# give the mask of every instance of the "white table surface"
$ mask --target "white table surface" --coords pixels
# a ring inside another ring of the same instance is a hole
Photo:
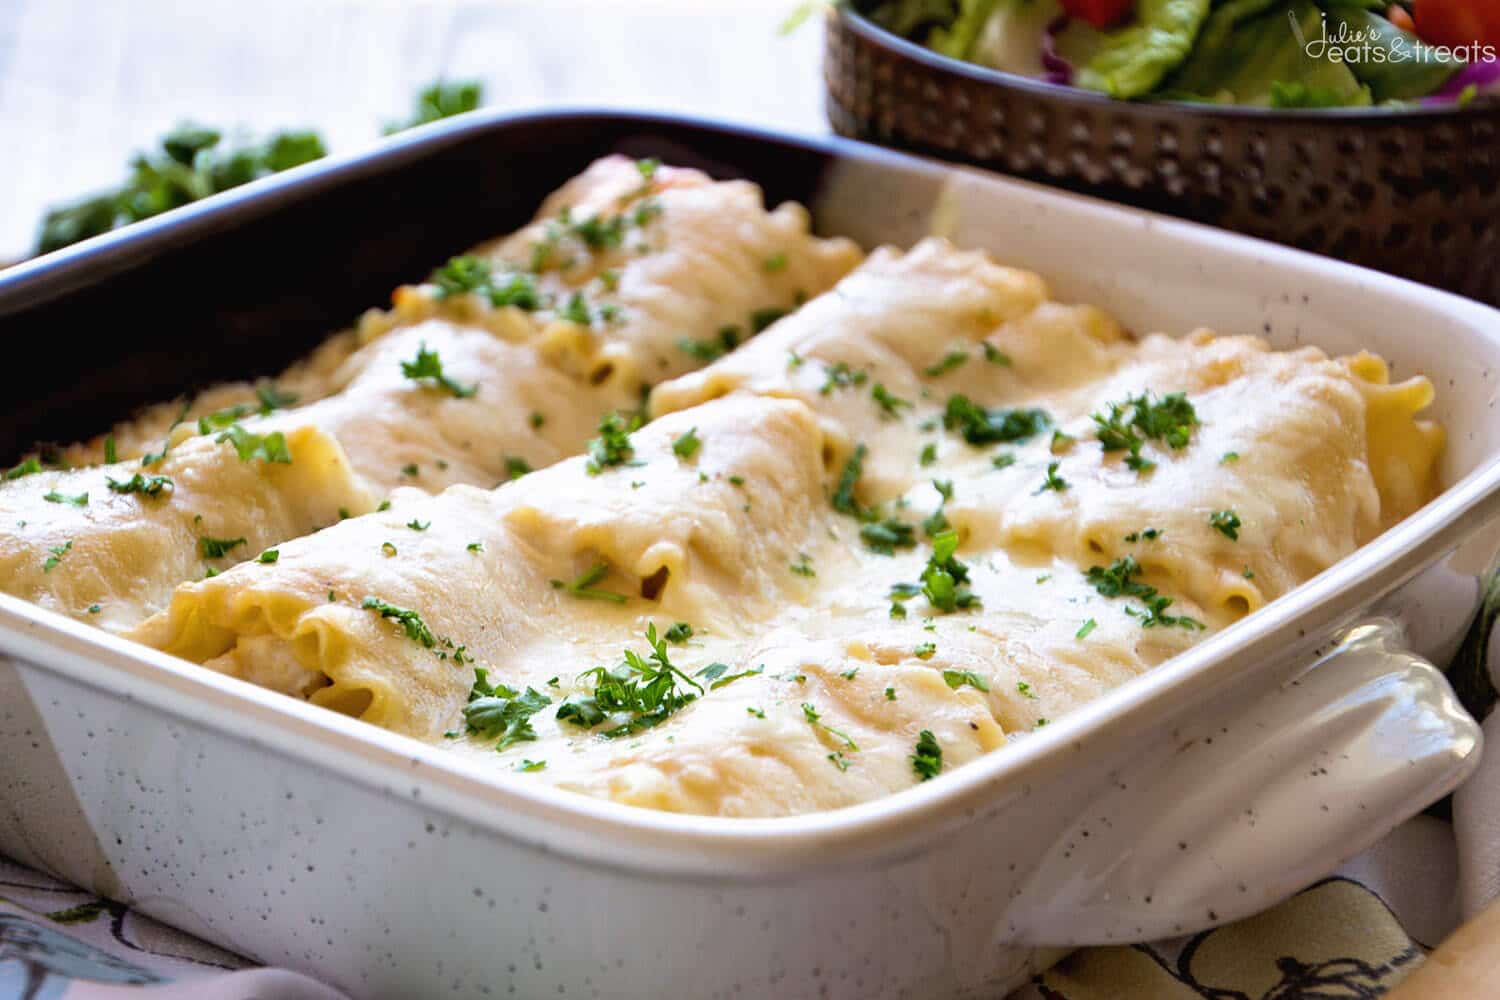
[[[185,118],[260,133],[286,127],[315,127],[338,154],[375,140],[386,121],[407,116],[416,90],[438,77],[483,79],[488,107],[515,109],[590,105],[690,112],[799,131],[826,132],[818,70],[820,39],[817,18],[789,37],[776,31],[797,0],[0,0],[0,246],[0,261],[29,254],[45,207],[123,180],[128,159]]]

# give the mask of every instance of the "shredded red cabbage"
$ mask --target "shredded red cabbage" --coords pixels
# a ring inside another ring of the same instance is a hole
[[[1500,89],[1500,60],[1492,59],[1469,64],[1457,73],[1438,91],[1421,101],[1425,104],[1447,104],[1459,99],[1469,87],[1474,86],[1480,94]]]
[[[1070,21],[1069,15],[1062,14],[1052,20],[1046,27],[1042,35],[1040,48],[1041,62],[1044,70],[1043,79],[1051,83],[1063,85],[1071,85],[1075,67],[1058,53],[1057,47],[1058,37],[1067,27]]]

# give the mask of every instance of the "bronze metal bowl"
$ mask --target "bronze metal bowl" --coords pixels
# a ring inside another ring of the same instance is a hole
[[[1237,231],[1384,271],[1500,305],[1500,100],[1476,100],[1463,107],[1289,111],[1183,103],[1131,103],[954,60],[895,36],[845,8],[828,13],[824,62],[827,113],[834,130],[843,135],[957,161]]]

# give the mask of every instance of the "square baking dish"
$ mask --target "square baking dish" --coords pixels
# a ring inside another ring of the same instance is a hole
[[[39,439],[84,437],[138,406],[218,380],[269,374],[456,251],[524,223],[544,194],[606,152],[651,157],[761,184],[770,203],[792,198],[810,206],[820,233],[905,245],[934,231],[1045,275],[1058,298],[1101,305],[1133,330],[1180,334],[1200,325],[1343,353],[1366,347],[1385,355],[1397,377],[1426,373],[1438,388],[1435,416],[1450,430],[1440,498],[1292,594],[1031,737],[923,786],[847,810],[767,821],[666,815],[525,785],[443,751],[173,659],[4,596],[0,607],[0,851],[263,962],[301,969],[357,996],[492,995],[997,997],[1069,947],[1184,933],[1253,913],[1310,883],[1458,784],[1478,761],[1481,735],[1430,661],[1450,654],[1477,604],[1477,582],[1452,557],[1485,563],[1495,548],[1483,531],[1500,511],[1500,423],[1494,420],[1500,312],[1410,283],[1191,224],[842,140],[801,139],[684,118],[586,111],[522,115],[475,114],[415,131],[369,152],[309,165],[0,273],[0,329],[40,362],[8,392],[0,448],[10,458]]]

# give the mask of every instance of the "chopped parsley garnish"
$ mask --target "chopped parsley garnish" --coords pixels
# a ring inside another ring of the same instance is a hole
[[[95,603],[89,606],[87,610],[89,614],[99,614],[102,610],[102,605]]]
[[[827,754],[827,759],[837,767],[842,772],[846,772],[849,766],[849,762],[843,751],[835,751]]]
[[[716,690],[740,678],[758,675],[764,671],[763,665],[728,675],[728,665],[719,662],[715,662],[696,672],[694,676],[702,678],[710,682],[709,691]]]
[[[898,397],[890,393],[883,384],[876,382],[872,389],[872,398],[880,407],[883,418],[894,418],[899,416],[902,407],[909,409],[913,406],[910,401]]]
[[[775,273],[784,270],[788,264],[788,260],[787,255],[783,252],[778,252],[766,258],[763,262],[763,270],[768,273]]]
[[[274,383],[269,381],[258,383],[255,388],[260,415],[266,415],[276,410],[291,406],[297,402],[299,397],[293,393],[282,392]]]
[[[431,521],[423,522],[414,518],[406,524],[409,529],[420,532],[425,531],[430,527]]]
[[[923,782],[940,774],[942,763],[942,751],[932,732],[924,729],[919,734],[913,753],[910,757],[914,770]]]
[[[236,423],[240,419],[251,414],[254,409],[247,404],[236,404],[207,414],[198,418],[197,427],[199,435],[207,435]]]
[[[115,464],[118,460],[116,444],[113,435],[108,435],[104,441],[103,448],[104,464]]]
[[[71,549],[73,545],[73,540],[67,540],[62,545],[48,547],[49,556],[43,563],[44,573],[49,573],[59,565],[62,559]]]
[[[775,307],[765,307],[752,312],[749,319],[752,330],[758,334],[777,321],[789,314],[791,310]]]
[[[1067,490],[1069,485],[1066,480],[1057,475],[1057,471],[1060,466],[1060,462],[1050,462],[1047,467],[1046,476],[1042,484],[1035,492],[1040,493],[1048,491],[1061,492]]]
[[[1050,415],[1039,409],[984,409],[962,394],[954,394],[947,399],[942,425],[947,429],[960,431],[966,442],[975,446],[996,443],[1011,443],[1025,441],[1052,425]]]
[[[1220,464],[1227,464],[1239,461],[1240,455],[1234,451],[1230,451],[1223,454],[1220,459]]]
[[[385,512],[391,508],[391,502],[388,498],[380,502],[376,509],[376,512]],[[340,508],[341,516],[342,516],[345,508]]]
[[[410,361],[401,361],[400,366],[404,376],[413,380],[432,379],[435,385],[447,391],[456,398],[466,398],[474,396],[477,392],[478,384],[465,386],[445,374],[443,364],[437,352],[429,350],[423,341],[415,358]]]
[[[965,685],[970,686],[982,692],[989,692],[989,685],[985,678],[971,671],[945,670],[941,672],[944,680],[951,689],[957,689]]]
[[[1057,455],[1064,454],[1071,449],[1076,439],[1072,436],[1065,433],[1060,430],[1054,430],[1050,443],[1049,449],[1052,454]]]
[[[532,412],[529,417],[529,424],[534,429],[539,429],[545,425],[546,419],[545,413],[537,412]]]
[[[1108,568],[1093,565],[1087,572],[1087,579],[1102,596],[1109,598],[1125,596],[1138,598],[1146,606],[1143,612],[1127,606],[1126,613],[1140,619],[1142,627],[1177,626],[1199,631],[1204,628],[1202,623],[1188,616],[1170,616],[1164,612],[1174,603],[1173,599],[1159,594],[1156,589],[1136,579],[1143,572],[1132,555],[1114,561]]]
[[[628,599],[626,595],[611,591],[597,589],[592,586],[601,580],[609,573],[610,565],[607,561],[600,560],[573,580],[569,582],[554,579],[549,582],[554,589],[564,589],[573,596],[580,599],[603,600],[615,603],[625,603]]]
[[[264,436],[247,430],[237,423],[232,425],[214,440],[218,443],[230,442],[235,449],[240,460],[246,462],[259,458],[262,462],[282,464],[291,464],[292,456],[282,431],[275,431]]]
[[[946,504],[953,499],[953,485],[951,480],[935,480],[931,482],[939,494],[941,499],[940,505],[923,522],[924,533],[930,538],[950,529],[951,525],[945,513]]]
[[[631,222],[638,227],[643,227],[663,213],[664,209],[661,203],[652,197],[639,202],[631,215]]]
[[[862,509],[855,498],[855,491],[863,469],[863,462],[868,452],[866,446],[862,443],[857,445],[845,465],[831,502],[835,510],[851,516],[858,517],[862,515]]]
[[[590,440],[587,446],[588,460],[586,468],[589,475],[597,475],[606,467],[626,465],[634,454],[629,435],[639,424],[639,417],[628,418],[617,412],[606,415],[598,426],[600,436]]]
[[[1107,412],[1092,414],[1097,438],[1105,452],[1127,451],[1126,465],[1139,473],[1144,473],[1155,467],[1155,463],[1141,456],[1141,449],[1146,440],[1157,440],[1176,450],[1186,447],[1198,422],[1193,405],[1182,392],[1172,393],[1153,401],[1148,391],[1119,402],[1109,404]]]
[[[764,719],[766,718],[764,710],[759,708],[747,706],[746,710],[748,714],[760,719]]]
[[[950,372],[966,363],[969,357],[968,352],[954,351],[946,354],[939,360],[925,369],[925,374],[930,377],[938,377]]]
[[[1209,523],[1213,528],[1232,540],[1238,540],[1241,521],[1233,509],[1228,509],[1212,512],[1209,518]]]
[[[929,442],[923,446],[919,454],[919,465],[923,467],[928,467],[935,463],[937,459],[937,448],[935,443]]]
[[[145,476],[138,472],[128,480],[122,482],[106,475],[107,486],[110,491],[121,494],[138,494],[149,497],[156,497],[167,491],[174,489],[174,481],[168,477],[159,475]]]
[[[261,552],[256,560],[260,564],[273,564],[277,562],[279,558],[279,550],[275,549],[268,549]]]
[[[482,542],[474,541],[476,542],[471,542],[466,545],[466,550],[470,552],[483,552],[484,547]]]
[[[897,696],[894,687],[888,687],[885,688],[884,693],[885,699],[889,701],[895,701]]]
[[[1133,543],[1143,540],[1151,541],[1160,537],[1162,533],[1159,529],[1152,528],[1148,528],[1138,532],[1133,532],[1123,536],[1124,540],[1129,543]]]
[[[693,636],[694,630],[691,624],[686,622],[676,622],[665,631],[664,637],[667,642],[678,644],[684,643]]]
[[[984,340],[981,344],[986,362],[1005,367],[1009,367],[1013,364],[1010,356],[989,342]]]
[[[1018,692],[1024,697],[1035,700],[1038,696],[1034,692],[1030,684],[1024,681],[1019,681],[1017,685]]]
[[[559,318],[582,326],[590,326],[592,322],[592,317],[587,303],[582,292],[574,292],[569,298],[564,307],[558,311]]]
[[[247,539],[243,537],[228,539],[218,539],[205,536],[198,539],[200,554],[206,559],[213,559],[222,558],[235,548],[247,543]]]
[[[89,496],[87,492],[75,495],[69,495],[54,491],[49,491],[42,497],[46,501],[61,504],[67,504],[79,507],[88,506]]]
[[[360,605],[363,609],[375,611],[383,618],[393,620],[399,624],[407,638],[429,649],[436,645],[436,639],[417,611],[400,607],[372,596],[366,596]]]
[[[164,460],[171,447],[171,440],[176,427],[184,421],[190,408],[190,402],[184,402],[176,417],[169,427],[159,451],[144,453],[141,459],[141,467],[151,467]],[[242,455],[242,460],[248,460]]]
[[[958,536],[956,531],[948,530],[933,537],[933,552],[921,577],[921,591],[933,607],[945,613],[980,606],[979,598],[968,590],[969,579],[967,566],[957,559]]]
[[[1087,637],[1097,626],[1097,622],[1092,618],[1088,618],[1080,627],[1075,634],[1075,638],[1081,640]]]
[[[819,390],[820,395],[829,396],[837,389],[844,389],[861,386],[868,381],[868,372],[851,368],[846,362],[841,361],[829,366],[825,366],[825,381]]]
[[[991,464],[997,470],[1008,468],[1015,464],[1016,459],[1013,453],[1008,452],[1004,452],[993,457]]]
[[[506,455],[504,461],[507,482],[523,477],[533,471],[528,461],[522,457]]]
[[[524,758],[512,769],[518,772],[533,772],[541,770],[546,767],[546,760],[536,761]]]
[[[417,463],[408,463],[401,468],[401,473],[404,477],[415,478],[420,475],[420,469]]]
[[[731,325],[720,329],[716,337],[708,339],[698,340],[690,338],[682,338],[677,341],[678,348],[697,360],[707,363],[714,361],[735,348],[740,342],[741,332],[738,327]]]
[[[914,654],[918,659],[925,660],[932,658],[936,652],[936,644],[930,641],[919,644],[913,651]],[[949,672],[945,671],[945,674]]]
[[[913,526],[893,517],[889,517],[881,521],[867,523],[861,526],[859,532],[860,538],[870,550],[883,555],[893,555],[896,548],[915,548],[916,542]]]
[[[689,460],[696,454],[702,443],[696,432],[696,427],[693,427],[672,442],[672,450],[675,455],[684,460]]]
[[[856,666],[840,672],[840,676],[847,680],[854,680],[858,674],[859,668]]]
[[[31,456],[5,472],[4,479],[8,481],[16,480],[25,476],[43,472],[43,465],[36,456]]]
[[[397,547],[389,541],[384,541],[381,546],[382,553],[387,557],[394,557],[398,555]]]
[[[482,738],[498,738],[495,751],[502,751],[518,742],[536,740],[537,736],[529,719],[552,701],[549,697],[528,687],[523,694],[501,683],[490,684],[485,668],[476,667],[474,683],[463,711],[467,731]],[[523,770],[535,770],[542,766],[526,760],[527,767],[517,768]]]
[[[608,739],[635,733],[659,724],[672,714],[704,693],[704,688],[671,663],[664,639],[658,638],[653,622],[648,624],[645,637],[652,651],[644,657],[632,650],[625,649],[622,662],[615,668],[596,667],[578,676],[593,678],[595,685],[593,695],[572,695],[558,708],[557,719],[592,728],[612,713],[629,713],[629,720],[599,734]],[[679,681],[694,689],[696,693],[677,686]]]
[[[1256,577],[1254,573],[1249,567],[1245,567],[1242,573],[1243,579],[1252,580]]]
[[[809,558],[806,553],[799,553],[799,563],[791,564],[790,568],[792,572],[798,575],[810,578],[816,576],[816,572],[810,564]]]
[[[622,245],[626,222],[624,216],[618,215],[606,218],[596,215],[571,223],[571,231],[592,250],[617,247]]]
[[[849,750],[857,751],[859,749],[856,743],[844,732],[821,721],[821,715],[812,704],[805,702],[800,704],[806,721],[815,728],[826,732],[842,741]]]

